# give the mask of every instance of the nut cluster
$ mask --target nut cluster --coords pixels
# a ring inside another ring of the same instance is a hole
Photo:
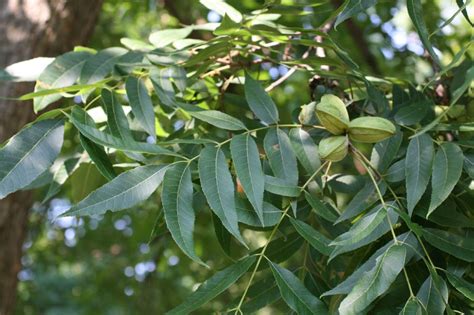
[[[336,96],[330,94],[322,96],[320,103],[316,104],[316,115],[320,122],[328,131],[334,135],[321,140],[319,144],[319,153],[321,158],[327,160],[335,162],[344,159],[348,152],[349,140],[357,142],[370,143],[375,143],[383,140],[395,134],[396,129],[392,122],[386,119],[379,117],[361,117],[350,120],[346,107],[342,100]]]

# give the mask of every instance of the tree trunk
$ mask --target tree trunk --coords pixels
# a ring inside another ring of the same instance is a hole
[[[70,50],[76,45],[83,44],[90,38],[101,8],[102,0],[85,1],[81,0],[0,0],[0,68],[19,61],[41,56],[55,56]],[[22,191],[11,195],[0,201],[0,315],[9,315],[13,313],[15,305],[17,274],[21,267],[22,246],[26,232],[28,213],[32,200],[31,192]],[[4,101],[0,99],[0,143],[4,142],[35,117],[31,104],[26,102]],[[15,97],[32,91],[33,84],[8,84],[0,81],[0,97]]]

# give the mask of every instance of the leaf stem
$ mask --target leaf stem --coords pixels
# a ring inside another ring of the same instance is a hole
[[[234,315],[235,314],[242,314],[241,308],[242,306],[249,289],[256,274],[263,258],[266,250],[271,241],[275,235],[278,228],[282,222],[290,208],[290,206],[287,206],[280,218],[279,222],[276,224],[271,233],[266,243],[259,254],[258,255],[259,257],[253,270],[249,280],[241,298],[238,305],[235,309]]]

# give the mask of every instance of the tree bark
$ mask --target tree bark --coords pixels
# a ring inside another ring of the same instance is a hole
[[[0,69],[19,61],[41,56],[55,56],[70,50],[76,45],[83,44],[90,38],[101,8],[102,0],[85,1],[81,0],[0,0]],[[11,195],[0,201],[0,315],[10,315],[14,312],[16,294],[17,274],[21,267],[22,246],[26,233],[28,213],[32,200],[31,192],[22,191]],[[26,102],[6,101],[0,99],[0,143],[4,142],[35,117],[31,104]],[[0,81],[0,97],[15,97],[32,91],[33,84],[11,84]]]

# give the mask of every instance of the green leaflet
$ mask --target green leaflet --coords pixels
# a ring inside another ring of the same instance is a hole
[[[386,180],[390,183],[395,183],[400,182],[405,180],[405,169],[406,163],[405,159],[403,159],[396,162],[389,167],[385,175],[384,176]]]
[[[162,182],[167,166],[159,165],[148,165],[138,167],[123,173],[101,187],[94,191],[76,205],[75,205],[61,216],[89,216],[103,214],[108,210],[117,211],[131,207],[147,199],[158,187]]]
[[[187,256],[200,264],[205,265],[195,253],[194,248],[193,234],[194,228],[195,215],[193,207],[193,188],[190,168],[190,164],[180,163],[173,166],[167,170],[163,180],[162,201],[166,224],[174,240]]]
[[[298,314],[316,314],[320,315],[329,313],[324,303],[314,296],[308,290],[292,272],[270,261],[270,266],[283,299],[290,308]]]
[[[411,217],[414,208],[421,198],[427,187],[431,174],[434,151],[432,139],[429,135],[423,134],[411,140],[408,146],[405,163],[405,167],[407,200],[407,205],[408,211]]]
[[[76,82],[87,59],[91,57],[91,54],[87,52],[69,52],[58,57],[50,64],[46,68],[40,75],[35,87],[35,92],[57,88],[68,87]],[[59,93],[51,95],[38,96],[33,99],[34,109],[36,113],[45,108],[50,104],[58,100],[62,97]]]
[[[248,104],[253,113],[263,122],[267,124],[274,124],[278,122],[279,118],[278,110],[275,104],[268,94],[265,91],[259,82],[253,79],[250,75],[246,73],[245,78],[245,83],[244,87],[245,91],[245,96]]]
[[[284,180],[296,186],[298,182],[298,173],[296,157],[290,143],[288,135],[282,130],[278,128],[271,128],[267,133],[264,139],[264,148],[272,170],[275,176]]]
[[[308,174],[312,174],[318,170],[321,164],[317,147],[311,138],[308,132],[300,128],[294,128],[289,131],[289,136],[292,147],[297,158],[305,170]]]
[[[172,43],[177,40],[186,38],[192,31],[192,27],[183,27],[185,28],[173,29],[167,29],[154,32],[149,35],[149,39],[150,43],[154,45],[157,48],[162,48]]]
[[[312,195],[309,192],[305,191],[304,194],[305,194],[305,198],[306,200],[318,216],[319,216],[332,223],[334,223],[337,219],[336,211],[332,210],[332,206],[329,205],[323,201]]]
[[[265,175],[265,190],[274,194],[282,196],[291,197],[298,197],[301,193],[301,188],[291,183],[284,179],[267,175]]]
[[[4,69],[0,69],[0,81],[27,82],[36,81],[47,66],[51,64],[56,58],[42,57],[38,57],[23,61],[12,64],[8,66]]]
[[[247,206],[245,201],[240,198],[236,198],[236,208],[239,222],[250,226],[259,227],[268,227],[273,226],[278,223],[282,215],[282,211],[270,203],[263,201],[263,226],[261,220],[258,216],[253,208]]]
[[[250,287],[247,294],[248,300],[243,304],[241,309],[244,314],[253,313],[266,306],[278,301],[281,297],[278,287],[273,277],[270,277],[256,283]]]
[[[341,23],[350,18],[362,12],[363,12],[370,7],[375,5],[377,2],[377,0],[347,0],[344,8],[341,13],[339,13],[335,22],[335,27],[336,27]]]
[[[106,184],[91,193],[85,198],[60,216],[87,216],[102,214],[108,210],[115,211],[126,209],[131,207],[147,199],[158,187],[161,183],[167,167],[166,165],[148,165],[137,167],[121,174]]]
[[[345,246],[354,244],[361,241],[375,231],[379,225],[383,223],[384,220],[386,220],[387,214],[388,209],[386,209],[381,205],[376,207],[371,211],[360,218],[356,222],[347,232],[339,236],[331,242],[330,246]],[[393,203],[386,206],[392,206],[395,204]]]
[[[354,286],[361,277],[364,274],[373,269],[376,265],[379,258],[386,252],[388,248],[394,244],[393,240],[387,243],[387,244],[380,248],[373,254],[359,267],[350,275],[343,281],[339,283],[336,287],[322,294],[323,297],[326,296],[346,294],[350,293]],[[413,256],[418,255],[415,251],[421,250],[417,240],[413,233],[408,232],[401,235],[397,236],[397,240],[406,247],[406,258],[405,260],[407,264]]]
[[[103,79],[107,76],[113,71],[114,67],[121,57],[127,53],[127,49],[120,47],[112,47],[100,51],[96,54],[90,57],[85,63],[81,70],[79,78],[79,84],[92,84],[97,82]],[[90,93],[86,93],[81,96],[84,102]]]
[[[124,141],[133,140],[132,132],[129,128],[128,121],[122,106],[116,96],[115,93],[107,89],[102,89],[101,94],[102,102],[103,100],[104,110],[107,115],[107,123],[111,134],[115,137],[119,138]]]
[[[148,93],[147,89],[144,84],[141,80],[130,75],[126,81],[126,90],[132,111],[138,121],[145,131],[156,140],[155,117],[153,105],[151,98]]]
[[[8,195],[27,186],[47,170],[53,163],[60,151],[63,143],[64,125],[64,120],[43,120],[32,124],[23,129],[9,140],[5,146],[0,149],[0,200]]]
[[[234,136],[230,142],[231,153],[237,175],[246,195],[256,212],[263,225],[263,202],[265,183],[265,179],[261,164],[257,145],[249,133],[241,135]]]
[[[91,125],[92,118],[79,106],[74,106],[71,113],[70,117],[69,117],[73,125],[79,130],[81,134],[95,143],[108,147],[114,148],[118,150],[153,154],[176,156],[180,157],[180,155],[154,144],[143,143],[130,140],[131,141],[125,141],[110,134],[101,131],[95,128],[95,126]]]
[[[408,13],[413,23],[424,46],[431,56],[435,62],[439,65],[441,65],[440,61],[434,50],[432,45],[429,40],[429,34],[427,28],[423,19],[423,12],[421,2],[420,0],[407,0],[407,5]]]
[[[472,233],[466,232],[464,237],[447,231],[429,228],[423,228],[423,236],[426,240],[429,243],[440,250],[445,252],[462,260],[469,262],[474,262],[474,238],[472,237]]]
[[[329,245],[330,241],[327,237],[322,234],[309,225],[301,221],[291,218],[290,217],[290,221],[295,228],[298,233],[315,249],[319,252],[324,255],[329,256],[331,252]]]
[[[218,272],[201,284],[197,290],[187,297],[186,301],[180,305],[166,313],[167,315],[178,314],[187,314],[200,307],[210,301],[228,288],[244,275],[250,267],[256,260],[255,256],[249,256],[240,260],[236,263]]]
[[[208,145],[201,151],[199,159],[199,174],[203,191],[210,207],[219,218],[228,231],[235,237],[245,246],[245,242],[240,233],[238,227],[238,219],[236,211],[234,196],[234,185],[227,163],[225,156],[221,149]]]
[[[106,179],[111,180],[116,177],[115,171],[107,155],[107,154],[102,146],[96,144],[87,138],[80,134],[80,141],[81,145],[87,152],[89,156],[96,166],[99,171]]]
[[[374,185],[371,181],[367,181],[363,188],[353,197],[335,223],[339,223],[345,220],[350,219],[358,215],[366,209],[373,205],[379,199]],[[377,183],[382,194],[384,194],[386,190],[386,184],[382,181]]]
[[[386,291],[394,281],[405,265],[406,248],[401,245],[393,245],[387,249],[383,255],[378,258],[375,267],[368,272],[362,275],[355,285],[352,290],[341,303],[338,310],[341,315],[360,314],[367,307],[378,297]]]
[[[431,200],[427,216],[429,217],[432,212],[449,196],[460,178],[462,171],[464,159],[463,153],[459,146],[451,142],[445,142],[439,146],[433,161],[432,181],[432,187]]]
[[[474,284],[473,284],[462,278],[452,273],[448,272],[446,272],[447,278],[451,285],[455,288],[467,298],[472,301],[474,301]]]
[[[59,193],[63,185],[66,181],[72,174],[80,165],[82,161],[79,157],[73,157],[62,161],[58,169],[54,172],[53,177],[46,194],[42,201],[43,204],[54,196]]]
[[[216,12],[222,16],[227,16],[233,21],[238,23],[242,21],[243,18],[241,13],[233,7],[225,2],[221,0],[200,0],[200,3],[206,7],[210,10],[212,10]]]
[[[382,174],[386,172],[389,167],[396,156],[402,142],[403,136],[402,132],[398,131],[395,135],[381,142],[375,144],[371,156],[371,164]]]
[[[387,204],[387,208],[385,218],[388,216],[389,220],[387,219],[383,220],[385,210],[382,205],[376,207],[358,221],[346,232],[336,238],[335,241],[341,243],[333,243],[334,249],[329,258],[331,260],[343,253],[349,252],[371,243],[378,239],[390,231],[390,227],[389,222],[394,225],[398,220],[398,214],[392,207],[396,204],[393,202]],[[375,224],[371,225],[372,221]]]
[[[184,110],[188,113],[193,117],[208,123],[222,129],[231,130],[241,130],[246,129],[245,125],[239,120],[225,113],[215,110],[205,110],[201,108],[183,103],[176,103],[180,108]]]
[[[466,7],[469,2],[470,4],[470,0],[462,1],[464,0],[456,0],[456,2],[459,8],[463,8],[462,11],[462,13],[464,17],[469,24],[471,24],[471,26],[474,26],[474,23],[470,20]]]
[[[443,315],[445,310],[448,299],[448,290],[447,286],[445,282],[442,278],[438,277],[436,282],[430,275],[423,284],[419,290],[417,294],[417,298],[423,306],[427,314],[432,315]]]
[[[268,246],[265,253],[266,257],[271,261],[275,263],[279,263],[285,261],[299,250],[303,244],[304,240],[298,233],[294,232],[295,233],[288,234],[271,241]],[[267,264],[260,264],[258,270],[263,270],[269,267]],[[251,253],[257,255],[261,252],[262,248],[260,248]]]
[[[426,314],[426,312],[423,307],[424,307],[419,299],[415,297],[410,297],[400,313],[398,314],[403,315],[421,315]]]

